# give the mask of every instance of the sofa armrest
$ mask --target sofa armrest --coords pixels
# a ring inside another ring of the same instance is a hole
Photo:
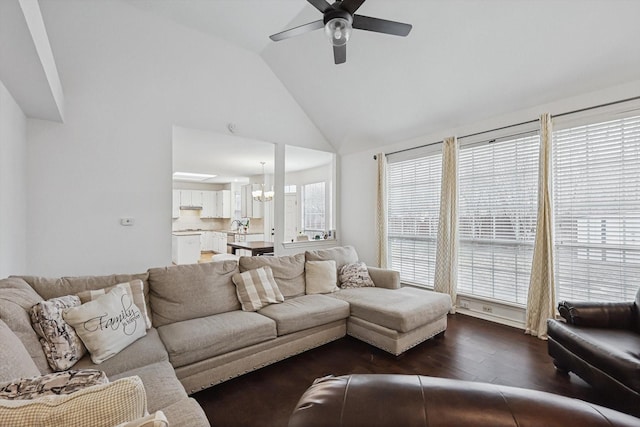
[[[391,289],[400,289],[400,277],[397,271],[368,266],[368,272],[370,276],[376,287]]]
[[[635,314],[635,302],[608,303],[594,302],[577,302],[561,301],[558,305],[558,310],[561,316],[570,324],[589,327],[604,328],[632,329],[633,321]]]

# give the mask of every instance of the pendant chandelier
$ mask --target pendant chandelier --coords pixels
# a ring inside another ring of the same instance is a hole
[[[265,169],[265,162],[260,162],[262,166],[262,170],[263,174],[260,190],[256,190],[252,191],[252,196],[255,201],[266,202],[271,201],[274,196],[274,191],[265,191],[265,184],[266,180]]]

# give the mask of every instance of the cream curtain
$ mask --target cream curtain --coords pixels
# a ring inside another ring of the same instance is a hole
[[[534,251],[531,271],[527,304],[525,333],[547,340],[547,319],[554,317],[555,309],[554,256],[552,189],[551,164],[552,160],[552,126],[550,114],[546,113],[540,117],[541,129],[541,135],[539,165],[538,202],[537,224]]]
[[[437,240],[434,285],[435,291],[450,295],[452,302],[451,313],[455,313],[456,307],[457,286],[458,242],[458,143],[455,136],[444,139],[443,151],[440,209]]]
[[[376,228],[377,244],[377,263],[380,268],[388,268],[387,233],[387,174],[386,169],[387,161],[384,153],[376,154],[378,171],[377,190]]]

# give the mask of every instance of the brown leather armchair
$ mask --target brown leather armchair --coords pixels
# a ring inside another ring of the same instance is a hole
[[[579,400],[543,392],[499,385],[414,375],[402,375],[361,374],[337,377],[326,377],[318,380],[304,393],[290,417],[288,427],[436,427],[449,426],[504,427],[542,426],[546,427],[587,426],[593,427],[604,426],[640,426],[640,420],[630,415]]]
[[[565,322],[549,319],[548,324],[548,353],[554,360],[554,364],[560,372],[573,372],[602,393],[614,398],[616,408],[640,417],[640,316],[638,312],[640,301],[640,289],[634,301],[619,303],[571,302],[563,301],[559,303],[558,309]]]

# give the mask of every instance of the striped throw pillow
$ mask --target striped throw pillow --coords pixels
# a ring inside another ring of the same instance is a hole
[[[231,278],[236,286],[236,292],[239,300],[244,311],[256,311],[263,307],[273,303],[279,303],[285,300],[277,285],[270,267],[265,266],[260,268],[246,271],[246,272],[236,274]]]
[[[77,294],[82,304],[92,301],[110,291],[114,288],[123,288],[128,295],[130,296],[134,303],[142,313],[145,323],[146,329],[150,329],[152,327],[152,323],[149,308],[145,302],[143,282],[138,279],[132,281],[119,284],[101,289],[84,291]]]

